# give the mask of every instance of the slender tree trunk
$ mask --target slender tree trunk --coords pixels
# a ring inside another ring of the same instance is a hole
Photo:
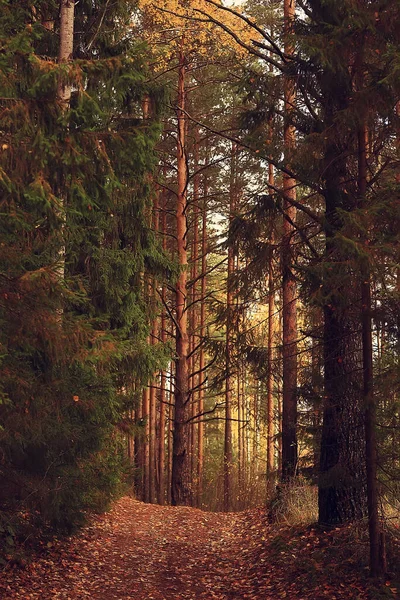
[[[151,386],[149,392],[149,503],[156,503],[156,431],[157,409],[156,403],[157,403],[156,391],[157,381],[156,375],[151,381]],[[154,323],[152,333],[152,344],[154,344],[154,338],[153,336],[157,334],[156,323]]]
[[[144,440],[143,459],[144,462],[143,467],[143,498],[144,502],[150,502],[150,447],[149,443],[150,439],[150,389],[148,384],[143,391],[142,400],[142,417],[144,421],[145,436]]]
[[[193,496],[193,505],[197,504],[198,474],[198,470],[197,466],[198,460],[198,432],[199,422],[194,418],[199,412],[199,392],[198,388],[199,384],[198,363],[198,352],[197,348],[199,341],[199,290],[198,292],[199,283],[198,279],[199,273],[198,263],[199,259],[199,219],[200,215],[199,198],[199,176],[198,172],[199,166],[199,134],[196,126],[194,133],[194,168],[195,174],[193,178],[193,233],[191,258],[192,266],[191,272],[192,286],[192,308],[191,312],[192,316],[191,346],[191,386],[193,390],[192,395],[192,419],[191,427],[192,431],[191,440],[191,465]]]
[[[164,369],[161,373],[160,384],[160,413],[159,426],[158,449],[158,503],[162,506],[165,502],[165,441],[166,419],[166,387],[167,383],[166,372]],[[164,200],[162,208],[161,219],[161,231],[163,238],[162,245],[165,252],[167,248],[167,223],[166,200],[165,193],[162,196]],[[161,341],[164,346],[167,340],[166,329],[166,315],[164,305],[166,298],[166,287],[163,285],[161,294],[162,298],[161,329]]]
[[[157,451],[158,447],[157,440],[157,387],[158,373],[155,373],[152,381],[152,385],[150,389],[150,428],[149,451],[150,487],[150,502],[154,504],[157,500]],[[151,344],[156,345],[158,339],[159,327],[158,318],[156,314],[156,305],[157,301],[156,294],[157,280],[153,277],[151,289],[151,295],[154,313],[151,336]],[[160,192],[159,189],[154,199],[152,225],[156,234],[159,234],[160,209],[159,202],[159,196]]]
[[[253,436],[252,453],[251,464],[254,465],[256,474],[258,472],[259,452],[259,395],[258,382],[256,379],[253,383],[254,387],[253,395],[253,405],[252,409],[253,415],[253,421],[254,425],[253,430]]]
[[[242,506],[243,482],[243,420],[244,422],[243,416],[241,396],[240,379],[240,371],[237,367],[236,384],[237,407],[238,419],[237,427],[238,449],[238,491],[237,498],[238,504],[239,510]]]
[[[278,442],[278,471],[282,473],[282,433],[283,411],[282,392],[282,388],[280,380],[278,378],[276,385],[277,407],[277,420]],[[282,312],[280,312],[277,322],[278,329],[277,334],[278,339],[281,339],[282,335]],[[280,354],[279,359],[279,372],[283,372],[281,366],[282,356]]]
[[[207,266],[207,205],[208,187],[207,172],[204,176],[203,193],[202,224],[201,237],[201,292],[200,315],[200,341],[201,345],[200,349],[199,366],[199,391],[198,402],[199,414],[204,413],[205,380],[206,382],[205,371],[205,357],[204,342],[206,334],[206,290],[207,280],[206,276]],[[198,447],[197,480],[197,506],[201,507],[202,503],[203,485],[204,457],[204,421],[200,418],[198,426]],[[205,161],[208,162],[208,156]]]
[[[363,385],[365,412],[366,469],[367,483],[367,497],[370,547],[370,572],[373,577],[382,577],[384,573],[384,566],[381,559],[384,553],[380,550],[381,542],[381,534],[378,509],[379,497],[377,474],[377,441],[376,437],[377,417],[376,413],[377,409],[373,386],[373,365],[371,285],[369,266],[366,261],[361,264],[361,295],[362,309],[361,313],[362,333],[363,377]],[[367,160],[366,156],[368,139],[366,125],[361,125],[358,135],[358,179],[359,197],[361,204],[365,203],[367,187]]]
[[[234,264],[235,260],[233,247],[228,247],[228,254],[227,277],[227,301],[226,324],[225,357],[226,378],[225,385],[225,412],[224,435],[224,451],[223,462],[224,484],[224,511],[227,512],[232,508],[232,469],[233,461],[232,438],[232,395],[233,379],[231,371],[232,367],[231,363],[232,343],[231,337],[232,329],[234,296],[232,285],[232,276],[234,272]],[[232,143],[230,174],[230,194],[229,217],[229,223],[231,223],[233,218],[236,207],[236,176],[237,148],[236,144]]]
[[[312,335],[311,362],[311,385],[314,403],[313,410],[312,424],[313,428],[313,469],[316,476],[319,472],[320,454],[320,448],[321,410],[321,403],[320,399],[322,394],[321,385],[320,362],[320,324],[322,321],[322,314],[320,308],[315,306],[311,308]]]
[[[273,491],[275,480],[274,447],[275,430],[274,423],[273,375],[273,349],[275,296],[273,272],[273,258],[271,252],[268,269],[268,336],[267,359],[267,384],[266,388],[267,396],[267,484],[267,490],[269,494]],[[274,169],[272,164],[269,164],[269,185],[274,186]],[[273,229],[271,226],[271,244],[274,244]]]
[[[173,454],[173,442],[174,420],[174,396],[170,391],[169,396],[168,425],[167,424],[168,433],[168,448],[167,446],[168,452],[167,477],[168,477],[167,486],[167,503],[172,505],[172,476]],[[172,380],[174,368],[175,363],[171,363],[170,374],[171,380]]]
[[[192,496],[189,447],[188,442],[189,394],[189,376],[188,355],[189,351],[187,305],[187,185],[188,179],[186,159],[185,130],[185,74],[186,70],[184,53],[181,49],[179,53],[177,113],[178,121],[177,165],[178,175],[177,208],[176,213],[178,258],[180,270],[176,286],[176,346],[175,401],[175,409],[173,447],[172,486],[172,505],[190,505]]]
[[[143,500],[144,496],[144,455],[143,436],[140,431],[137,431],[135,438],[135,494],[137,499]],[[142,403],[140,400],[138,407],[136,411],[136,421],[137,425],[142,424]]]
[[[243,402],[241,380],[242,374],[241,363],[240,359],[238,358],[236,371],[236,385],[237,405],[238,421],[237,426],[238,448],[238,492],[237,496],[238,504],[238,509],[242,508],[243,500],[244,496],[245,478],[244,451],[244,407]],[[239,296],[236,297],[235,326],[238,332],[240,325],[239,300]],[[236,268],[239,269],[239,256],[236,256]],[[237,352],[238,357],[240,354],[240,349],[238,344]]]
[[[129,431],[127,438],[127,452],[128,456],[129,464],[132,465],[135,463],[135,439],[134,435],[130,432]],[[132,421],[132,424],[135,420],[135,411],[131,409],[128,413],[128,417],[131,423]]]
[[[296,282],[293,272],[293,239],[294,229],[292,224],[296,218],[296,210],[290,201],[296,199],[296,181],[285,173],[283,175],[284,209],[285,217],[283,227],[282,256],[283,288],[282,292],[283,300],[283,414],[282,437],[282,480],[287,481],[295,476],[297,467],[297,317],[296,311],[297,307],[297,289]],[[296,100],[295,84],[293,79],[287,76],[285,80],[284,98],[285,104],[284,144],[285,164],[289,167],[295,143],[295,127],[291,123]],[[295,9],[295,0],[284,0],[285,54],[289,57],[293,55],[294,49],[292,38]]]

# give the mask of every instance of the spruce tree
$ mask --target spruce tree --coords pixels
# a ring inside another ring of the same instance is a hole
[[[141,117],[141,101],[144,95],[153,97],[155,107],[162,93],[147,86],[145,48],[134,44],[131,29],[131,3],[82,2],[76,16],[73,61],[57,64],[59,23],[58,2],[1,2],[0,16],[1,160],[0,278],[1,360],[1,502],[6,522],[27,509],[40,524],[50,524],[57,529],[70,529],[82,521],[86,508],[103,508],[121,484],[124,472],[123,434],[134,425],[126,416],[134,406],[139,387],[157,367],[161,352],[147,347],[148,311],[143,295],[142,276],[145,267],[151,272],[167,266],[145,219],[151,206],[152,183],[149,176],[155,164],[154,146],[160,131],[155,119],[144,122]],[[70,106],[60,101],[60,81],[71,87]]]

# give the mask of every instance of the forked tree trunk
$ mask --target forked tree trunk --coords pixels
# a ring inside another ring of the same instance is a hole
[[[284,210],[285,216],[283,226],[282,257],[282,266],[283,286],[282,290],[283,306],[283,412],[282,435],[282,480],[287,481],[295,476],[297,467],[297,328],[296,300],[297,292],[296,281],[293,272],[293,239],[294,229],[292,224],[296,218],[296,210],[290,201],[296,199],[296,181],[284,172],[283,176]],[[284,143],[285,163],[286,167],[290,167],[290,162],[295,143],[295,128],[291,122],[296,99],[295,86],[294,80],[287,76],[285,80],[284,96],[285,108]],[[290,57],[294,51],[292,37],[295,12],[295,0],[284,0],[285,55]]]
[[[176,338],[175,409],[173,443],[172,486],[172,505],[191,505],[192,498],[189,444],[188,438],[189,429],[188,425],[190,392],[189,391],[189,372],[188,357],[189,351],[187,305],[187,187],[188,179],[186,159],[185,125],[186,121],[185,110],[185,75],[186,69],[184,52],[180,50],[179,55],[177,113],[178,122],[177,159],[178,181],[176,219],[177,254],[180,270],[176,286]]]

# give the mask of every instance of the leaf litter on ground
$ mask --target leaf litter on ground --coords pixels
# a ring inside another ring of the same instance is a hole
[[[264,508],[235,513],[211,513],[188,507],[171,507],[145,504],[127,496],[117,501],[109,513],[94,517],[91,523],[76,536],[46,544],[44,553],[35,555],[26,565],[8,565],[0,574],[0,599],[5,600],[196,600],[276,600],[280,598],[304,600],[372,600],[382,596],[369,583],[365,566],[360,564],[349,543],[347,527],[325,533],[314,527],[296,527],[269,524]],[[396,588],[389,584],[385,589],[387,599],[398,597]]]

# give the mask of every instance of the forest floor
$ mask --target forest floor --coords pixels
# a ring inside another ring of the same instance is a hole
[[[108,600],[259,600],[297,599],[328,600],[361,600],[399,597],[396,589],[389,581],[380,590],[369,588],[365,568],[360,568],[359,557],[349,541],[350,529],[345,528],[324,534],[315,527],[269,526],[263,509],[237,513],[210,513],[191,508],[148,505],[126,497],[118,501],[109,513],[97,517],[79,535],[66,539],[43,543],[43,550],[24,566],[9,564],[0,574],[0,599],[5,600],[73,600],[77,599]]]

